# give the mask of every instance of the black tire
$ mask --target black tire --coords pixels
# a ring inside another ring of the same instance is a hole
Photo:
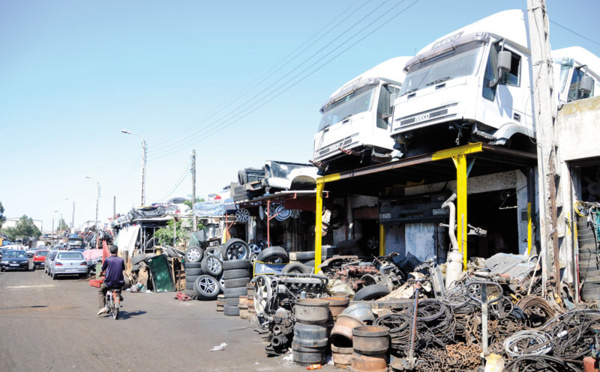
[[[390,293],[390,289],[386,285],[380,284],[376,284],[365,287],[355,293],[353,300],[356,301],[362,301],[375,300],[385,296]]]
[[[309,267],[301,263],[295,262],[291,263],[288,263],[284,268],[283,266],[282,273],[284,274],[291,273],[308,274],[312,273],[312,268]]]
[[[252,276],[252,272],[248,269],[232,269],[230,270],[225,270],[223,273],[223,277],[226,281],[228,280],[242,278],[251,278]]]
[[[201,262],[201,267],[204,272],[213,276],[216,277],[220,276],[223,272],[223,264],[221,260],[217,257],[213,255],[206,255]]]
[[[189,290],[194,290],[194,283],[199,276],[200,275],[196,276],[189,275],[191,276],[186,275],[186,289]]]
[[[273,246],[265,249],[261,251],[258,255],[256,260],[260,262],[271,263],[289,263],[289,257],[287,251],[282,247],[277,246]]]
[[[184,266],[185,266],[186,269],[191,268],[201,268],[201,262],[185,262]]]
[[[250,250],[247,243],[240,239],[233,238],[227,241],[223,247],[222,253],[223,261],[227,261],[240,260],[248,259],[250,255]]]
[[[231,261],[223,261],[223,270],[225,271],[239,269],[252,269],[252,264],[250,260],[235,260]]]
[[[203,251],[201,247],[197,247],[191,246],[193,247],[188,247],[186,251],[186,261],[189,262],[199,262],[202,260],[203,256]]]
[[[215,300],[220,293],[221,292],[219,284],[217,279],[210,275],[200,275],[194,283],[194,288],[198,294],[198,300]]]
[[[186,267],[185,269],[186,277],[191,276],[197,276],[201,275],[205,273],[202,269],[203,268],[192,268]]]
[[[225,298],[225,305],[232,306],[238,306],[239,304],[239,297],[232,297],[230,298]]]
[[[238,179],[239,185],[243,185],[247,183],[248,182],[248,178],[247,173],[245,169],[242,169],[238,171]]]
[[[234,298],[239,298],[239,296],[247,295],[248,293],[247,288],[245,287],[239,287],[235,288],[227,288],[223,291],[224,295],[224,298],[231,298],[236,297]]]
[[[231,279],[225,280],[225,287],[226,289],[233,288],[238,288],[242,287],[246,290],[246,284],[250,282],[251,278],[239,278],[235,279]]]
[[[299,261],[305,261],[314,260],[315,258],[315,252],[313,251],[309,251],[307,252],[295,252],[296,260]]]
[[[134,265],[138,264],[143,261],[146,260],[147,256],[146,254],[137,254],[139,255],[134,255],[131,260],[132,265]]]
[[[240,312],[239,313],[239,308],[236,306],[231,306],[225,305],[223,309],[223,311],[224,315],[229,316],[239,316]]]
[[[310,270],[314,270],[315,264],[315,260],[311,260],[311,261],[304,262],[303,264],[308,267],[312,269]]]

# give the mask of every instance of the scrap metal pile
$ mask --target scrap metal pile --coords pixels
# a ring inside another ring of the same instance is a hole
[[[500,262],[504,266],[497,270],[472,267],[447,290],[443,284],[440,268],[431,261],[417,266],[408,274],[390,256],[363,263],[351,256],[341,256],[324,262],[324,275],[298,274],[262,275],[255,278],[254,305],[267,343],[268,355],[283,355],[292,348],[297,364],[324,363],[326,354],[332,352],[334,364],[341,368],[351,367],[357,370],[375,370],[385,365],[395,370],[434,371],[474,371],[486,363],[500,360],[506,371],[581,371],[585,356],[598,356],[598,335],[600,331],[600,311],[576,306],[553,294],[550,302],[541,296],[542,286],[534,265],[516,261],[506,265],[513,257],[489,258],[489,264],[493,266]],[[377,336],[386,341],[384,351],[379,347],[378,352],[356,349],[355,333],[365,338]],[[348,301],[352,294],[332,293],[332,283],[344,280],[350,292],[356,291],[353,303]],[[357,302],[356,294],[377,287],[385,287],[387,291],[370,291],[372,297]],[[300,335],[306,339],[310,334],[323,333],[329,340],[293,341]],[[323,317],[322,308],[329,309],[329,316]],[[307,309],[315,311],[313,319],[310,315]],[[309,347],[310,341],[319,346]]]

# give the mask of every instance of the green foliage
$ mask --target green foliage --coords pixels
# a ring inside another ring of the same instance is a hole
[[[192,230],[192,220],[178,220],[176,223],[175,220],[172,220],[167,223],[167,226],[161,228],[155,231],[154,237],[160,245],[166,245],[173,246],[173,237],[174,233],[173,229],[174,223],[176,230],[176,245],[179,245],[181,243],[185,243],[190,237]],[[203,224],[198,223],[197,226],[199,230],[204,228]]]
[[[69,230],[70,228],[69,226],[62,217],[61,217],[58,224],[58,230]]]
[[[0,228],[1,228],[6,219],[6,217],[4,215],[5,210],[1,202],[0,203]]]
[[[10,240],[14,240],[30,238],[39,238],[42,234],[41,232],[33,222],[32,218],[23,215],[16,223],[16,227],[12,228],[6,228],[1,231],[6,235],[7,235]]]
[[[193,209],[192,197],[190,195],[190,199],[185,201],[184,204],[188,206],[191,209]],[[196,202],[201,202],[205,201],[204,198],[201,198],[197,197],[196,200]]]

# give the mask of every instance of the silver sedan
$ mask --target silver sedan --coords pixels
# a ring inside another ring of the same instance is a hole
[[[87,275],[88,265],[82,253],[77,251],[59,251],[51,264],[51,275],[53,279],[57,279],[57,276],[62,275],[76,275],[83,276]]]

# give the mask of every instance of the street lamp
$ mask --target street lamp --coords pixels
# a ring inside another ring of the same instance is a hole
[[[87,179],[95,180],[97,183],[97,192],[96,209],[95,226],[97,230],[98,228],[98,218],[99,200],[101,192],[101,189],[99,181],[89,176],[84,177]]]
[[[145,172],[147,157],[147,148],[145,140],[139,135],[125,129],[122,129],[121,132],[125,134],[131,134],[137,136],[142,140],[141,145],[142,143],[142,174],[141,195],[141,206],[145,206]]]
[[[71,221],[70,232],[72,235],[75,231],[74,229],[74,225],[75,207],[75,201],[73,201],[72,219]],[[64,200],[67,201],[71,199],[67,198]]]

